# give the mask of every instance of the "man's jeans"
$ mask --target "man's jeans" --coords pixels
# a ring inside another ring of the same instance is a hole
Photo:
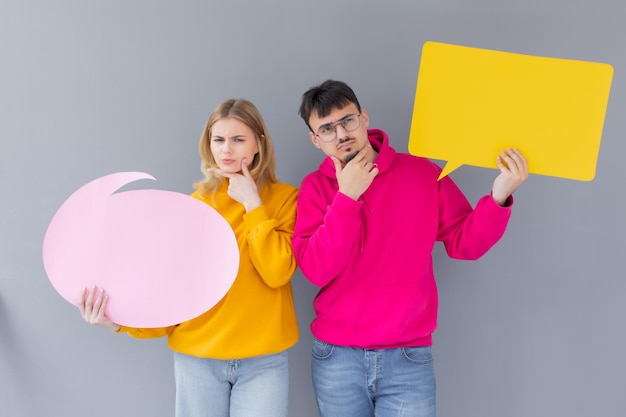
[[[375,350],[354,348],[332,345],[314,338],[312,352],[312,370],[313,384],[320,414],[324,417],[436,417],[435,398],[435,379],[432,352],[431,347],[411,347]]]

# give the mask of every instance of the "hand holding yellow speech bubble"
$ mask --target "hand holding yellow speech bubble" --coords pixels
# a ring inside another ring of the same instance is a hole
[[[601,137],[614,68],[607,64],[532,56],[432,42],[426,42],[423,47],[416,91],[408,151],[414,155],[448,161],[440,176],[442,178],[463,164],[497,169],[495,161],[499,151],[508,147],[517,147],[527,159],[531,173],[588,181],[594,178]]]

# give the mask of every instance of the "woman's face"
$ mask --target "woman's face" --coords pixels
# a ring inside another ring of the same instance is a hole
[[[214,123],[211,134],[210,143],[211,152],[219,168],[226,173],[237,173],[241,172],[242,160],[246,158],[246,166],[249,166],[258,152],[258,144],[257,139],[254,133],[246,124],[235,118],[223,118]]]

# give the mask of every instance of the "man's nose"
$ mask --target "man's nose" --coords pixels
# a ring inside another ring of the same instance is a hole
[[[348,136],[348,131],[344,128],[342,124],[335,125],[336,137],[340,140]]]

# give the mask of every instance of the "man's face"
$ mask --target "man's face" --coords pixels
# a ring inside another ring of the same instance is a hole
[[[320,119],[316,113],[312,113],[309,119],[309,124],[313,131],[308,134],[313,144],[320,149],[328,156],[334,156],[346,163],[350,161],[362,148],[368,144],[367,128],[369,124],[369,119],[366,110],[362,109],[360,115],[355,104],[353,102],[346,107],[333,109],[330,114]],[[349,131],[343,126],[349,126],[348,120],[356,118],[358,122],[358,126],[354,131]],[[333,127],[336,131],[336,136],[330,140],[322,135],[322,131],[332,131]]]

